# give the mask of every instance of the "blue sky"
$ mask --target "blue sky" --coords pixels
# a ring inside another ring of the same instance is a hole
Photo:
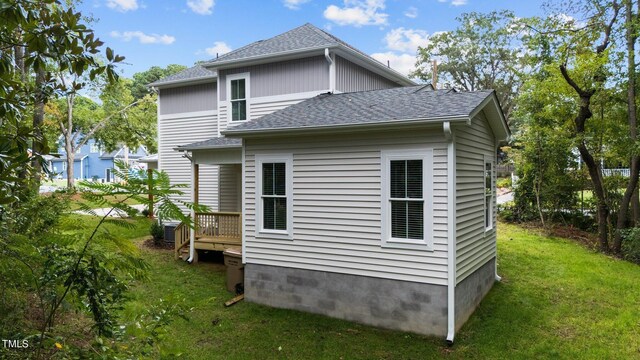
[[[520,17],[541,15],[541,0],[326,0],[264,0],[260,1],[238,0],[85,0],[79,8],[83,13],[96,19],[92,26],[98,36],[117,53],[126,57],[125,63],[119,70],[127,77],[156,65],[162,67],[174,63],[191,66],[195,61],[213,59],[216,53],[220,54],[258,40],[268,38],[309,22],[328,31],[352,45],[385,63],[389,60],[393,68],[406,74],[414,65],[417,46],[424,43],[433,32],[450,30],[456,27],[455,18],[465,12],[485,12],[501,9],[511,9]]]

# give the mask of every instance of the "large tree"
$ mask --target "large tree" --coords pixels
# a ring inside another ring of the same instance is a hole
[[[188,67],[176,64],[171,64],[164,68],[155,65],[145,71],[133,74],[133,81],[130,86],[132,96],[136,99],[142,98],[147,95],[154,93],[148,87],[147,85],[160,79],[174,74],[184,70]]]
[[[0,29],[0,203],[8,203],[16,200],[19,192],[28,188],[26,178],[20,174],[32,173],[32,178],[37,185],[40,175],[39,163],[42,155],[48,153],[48,147],[40,131],[41,121],[39,113],[43,105],[56,93],[69,91],[69,87],[59,81],[57,75],[48,70],[52,67],[65,70],[70,74],[87,75],[90,79],[103,73],[109,80],[117,77],[112,66],[123,58],[111,56],[106,63],[100,63],[95,56],[100,53],[103,44],[86,25],[79,14],[55,0],[28,1],[24,0],[1,0],[0,5],[0,18],[2,22]],[[34,121],[28,121],[28,115],[32,107],[36,108]],[[107,52],[113,52],[107,48]]]
[[[494,11],[486,14],[473,12],[464,14],[457,18],[459,25],[455,30],[437,33],[429,38],[429,43],[424,47],[419,47],[415,76],[429,82],[433,74],[432,60],[438,61],[437,73],[440,80],[456,88],[468,91],[495,89],[505,115],[509,118],[515,106],[515,98],[522,84],[522,75],[529,65],[526,54],[520,44],[520,34],[522,27],[512,11]]]

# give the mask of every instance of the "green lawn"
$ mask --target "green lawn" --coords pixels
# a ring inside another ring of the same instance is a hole
[[[469,321],[458,334],[453,348],[445,347],[443,339],[385,330],[300,312],[276,309],[245,302],[226,308],[222,304],[232,296],[224,288],[224,267],[218,264],[206,263],[190,265],[174,260],[171,251],[144,249],[143,255],[151,265],[149,280],[135,286],[123,312],[127,316],[133,316],[161,298],[185,297],[187,306],[193,308],[187,314],[189,321],[178,318],[171,324],[162,346],[164,350],[181,353],[187,359],[239,359],[268,358],[313,359],[425,359],[439,357],[462,359],[527,359],[536,358],[619,359],[640,358],[640,266],[590,252],[568,240],[549,238],[511,225],[499,224],[498,263],[503,282],[496,284]]]

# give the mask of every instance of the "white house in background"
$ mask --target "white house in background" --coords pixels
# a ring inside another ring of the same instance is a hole
[[[177,249],[190,246],[189,261],[195,260],[198,249],[218,250],[241,244],[245,269],[245,300],[263,304],[318,313],[372,325],[446,337],[450,342],[496,280],[495,161],[497,146],[510,135],[496,96],[493,91],[459,92],[416,85],[403,76],[310,23],[269,39],[255,42],[213,60],[152,84],[159,92],[159,168],[168,172],[174,182],[191,183],[190,199],[209,205],[217,213],[192,215],[198,219],[198,229],[189,233],[178,225],[176,232]]]

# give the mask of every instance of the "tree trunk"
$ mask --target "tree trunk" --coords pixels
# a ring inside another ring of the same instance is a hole
[[[636,26],[632,7],[633,5],[631,0],[625,1],[626,23],[627,65],[628,76],[627,95],[628,119],[630,139],[631,144],[635,144],[637,137],[637,116],[635,100],[636,98],[635,44],[637,36],[635,32]],[[640,157],[636,155],[632,155],[630,163],[630,176],[629,181],[621,202],[617,221],[613,247],[614,252],[619,254],[621,250],[622,238],[622,231],[627,225],[627,219],[628,211],[632,196],[635,191],[638,184],[638,179],[640,164]]]
[[[34,136],[32,150],[34,155],[43,155],[42,153],[44,148],[43,143],[45,140],[42,132],[42,128],[44,121],[44,115],[45,97],[42,89],[45,81],[45,72],[43,69],[39,69],[36,73],[35,84],[36,93],[34,105],[35,105],[32,123]],[[33,158],[32,163],[33,172],[32,174],[34,187],[39,188],[42,172],[42,162],[37,158]]]

